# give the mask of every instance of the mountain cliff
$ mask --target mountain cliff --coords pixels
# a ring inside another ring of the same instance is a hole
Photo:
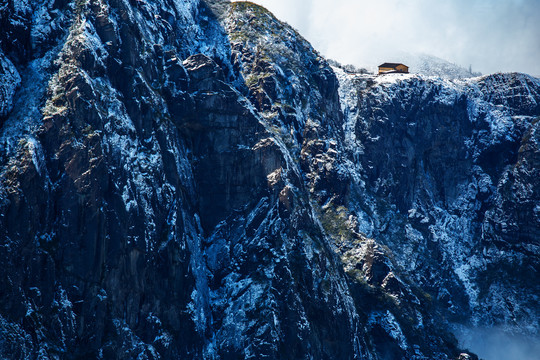
[[[540,114],[540,81],[523,74],[501,74],[461,81],[398,75],[377,77],[345,73],[329,64],[295,31],[261,7],[248,2],[181,0],[9,0],[0,6],[0,291],[0,355],[5,358],[200,359],[270,358],[275,359],[471,359],[476,356],[460,350],[449,323],[502,326],[523,333],[538,336],[538,247],[540,216],[538,187],[538,121]]]
[[[392,75],[375,78],[361,75],[351,75],[336,69],[342,85],[340,92],[345,119],[348,148],[356,160],[349,170],[358,180],[353,182],[354,194],[347,204],[357,219],[360,230],[390,247],[397,261],[408,274],[438,299],[456,321],[467,319],[474,323],[503,325],[509,328],[516,328],[538,335],[538,245],[540,220],[538,216],[538,136],[540,80],[523,74],[498,74],[461,81],[440,80],[414,75]]]

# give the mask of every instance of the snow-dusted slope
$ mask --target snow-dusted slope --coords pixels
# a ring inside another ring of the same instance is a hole
[[[8,58],[5,57],[3,53],[0,53],[0,118],[4,117],[9,114],[12,109],[13,105],[13,99],[15,92],[21,81],[20,76],[16,69]]]
[[[466,359],[449,330],[448,320],[485,324],[498,323],[535,334],[537,330],[536,270],[538,266],[538,81],[522,74],[506,74],[464,81],[449,81],[413,75],[360,76],[333,69],[299,34],[263,8],[248,2],[159,0],[11,1],[1,8],[0,96],[0,358],[228,359],[245,358],[296,359]]]
[[[538,335],[538,282],[540,218],[538,212],[539,196],[538,167],[539,153],[537,131],[540,114],[540,80],[523,74],[499,74],[462,81],[451,81],[416,75],[355,76],[336,69],[340,83],[340,93],[348,136],[347,149],[355,160],[348,168],[355,180],[353,194],[348,203],[351,212],[357,218],[359,230],[387,245],[393,252],[398,263],[442,305],[446,307],[455,320],[484,325],[503,325],[508,330]]]
[[[301,36],[260,7],[249,3],[152,0],[95,0],[87,1],[16,1],[1,9],[2,38],[2,125],[0,140],[0,355],[9,358],[229,359],[234,358],[376,358],[414,355],[446,359],[460,352],[435,315],[424,309],[414,290],[384,269],[392,285],[409,298],[394,302],[380,283],[365,283],[362,273],[347,276],[333,240],[341,221],[321,213],[321,205],[347,186],[347,177],[337,166],[343,133],[337,79],[328,65]],[[370,274],[374,264],[387,264],[384,252],[366,239],[365,251],[349,253],[361,269],[365,256],[377,257],[364,270]],[[408,321],[409,315],[422,318],[423,326],[416,330]]]

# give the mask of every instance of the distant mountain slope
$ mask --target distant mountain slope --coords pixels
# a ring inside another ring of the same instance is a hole
[[[474,71],[474,69],[470,70],[458,65],[432,55],[424,54],[411,54],[405,53],[401,56],[400,54],[400,61],[406,63],[410,68],[411,73],[429,76],[435,76],[447,79],[461,79],[479,76],[483,74]]]

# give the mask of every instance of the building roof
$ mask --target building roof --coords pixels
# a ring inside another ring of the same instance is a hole
[[[379,66],[379,67],[390,68],[395,68],[400,65],[406,66],[407,67],[406,65],[399,63],[384,63],[380,65]]]

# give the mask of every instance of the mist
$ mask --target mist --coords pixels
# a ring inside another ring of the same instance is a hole
[[[285,21],[298,30],[323,55],[341,62],[372,68],[383,62],[399,62],[402,53],[414,54],[422,53],[436,56],[467,68],[484,73],[503,72],[523,72],[540,76],[540,0],[457,0],[442,2],[435,2],[427,0],[269,0],[253,0],[269,9],[281,20]]]
[[[481,328],[465,327],[458,325],[454,332],[459,341],[459,344],[462,348],[467,349],[478,355],[480,359],[487,360],[507,360],[511,359],[522,360],[538,360],[540,357],[540,339],[535,339],[526,335],[514,334],[509,333],[500,328]]]

